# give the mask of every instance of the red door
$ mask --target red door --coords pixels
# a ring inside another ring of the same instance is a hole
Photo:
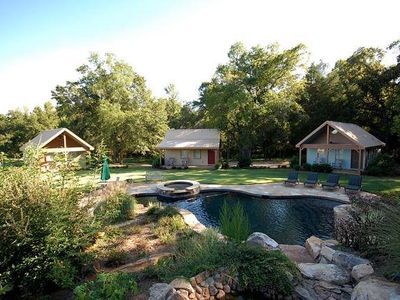
[[[213,150],[208,150],[208,164],[215,164],[215,151]]]

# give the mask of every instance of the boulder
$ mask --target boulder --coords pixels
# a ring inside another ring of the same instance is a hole
[[[149,291],[150,297],[149,295],[149,300],[164,300],[173,293],[173,287],[165,283],[157,283],[155,284],[154,284],[150,287]]]
[[[312,236],[306,240],[305,244],[305,248],[306,248],[308,252],[314,260],[318,258],[320,254],[321,249],[323,244],[323,242],[320,238],[313,236]]]
[[[314,260],[310,255],[306,249],[305,247],[298,245],[285,245],[281,244],[279,246],[282,252],[286,254],[291,260],[297,263],[310,263],[314,262]]]
[[[169,284],[170,286],[176,289],[183,289],[187,291],[189,292],[187,293],[193,293],[195,292],[190,282],[183,278],[176,278]]]
[[[350,274],[345,270],[333,264],[329,264],[307,263],[299,263],[298,267],[302,275],[307,278],[315,280],[320,280],[336,284],[344,284],[350,281]]]
[[[374,272],[374,270],[371,265],[367,264],[362,264],[354,266],[351,272],[352,277],[358,282],[359,281],[363,278],[367,276],[372,275]]]
[[[352,270],[354,266],[362,264],[370,264],[369,260],[360,257],[347,252],[339,251],[335,251],[333,255],[332,256],[332,261],[333,263],[342,267],[350,271]]]
[[[368,278],[368,279],[360,281],[355,287],[351,295],[351,300],[400,300],[400,285],[376,278]]]
[[[252,245],[258,245],[268,250],[279,250],[279,244],[274,240],[267,235],[263,233],[259,232],[253,232],[248,238],[246,242],[247,244]]]
[[[331,248],[326,246],[322,246],[320,253],[321,258],[323,258],[328,262],[332,262],[333,256],[333,255],[335,252],[336,251]]]

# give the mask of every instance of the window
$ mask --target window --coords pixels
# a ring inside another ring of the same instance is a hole
[[[201,150],[199,149],[195,149],[197,150],[194,150],[193,154],[193,158],[196,159],[201,159]]]
[[[181,158],[188,158],[188,150],[181,150]]]

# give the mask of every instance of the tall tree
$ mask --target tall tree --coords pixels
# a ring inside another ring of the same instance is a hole
[[[304,53],[304,46],[300,45],[287,50],[280,51],[277,45],[270,45],[265,48],[257,46],[247,50],[241,42],[232,46],[228,54],[229,62],[218,67],[214,76],[210,82],[203,83],[200,89],[201,95],[198,105],[200,109],[205,111],[206,122],[223,130],[229,142],[238,149],[239,159],[245,166],[250,163],[252,150],[261,147],[265,156],[269,156],[278,148],[284,149],[289,147],[290,124],[296,122],[301,114],[301,107],[297,104],[296,99],[302,87],[298,72],[302,67],[302,60]]]
[[[152,151],[166,129],[166,118],[165,105],[153,98],[150,91],[146,86],[144,78],[136,73],[131,66],[120,60],[116,59],[114,55],[108,54],[103,58],[96,54],[91,54],[88,64],[81,65],[77,70],[80,74],[80,78],[76,81],[67,83],[63,86],[57,86],[52,93],[53,97],[57,102],[57,109],[63,124],[76,132],[91,143],[98,145],[104,140],[115,158],[119,159],[128,152],[139,152],[143,154]]]

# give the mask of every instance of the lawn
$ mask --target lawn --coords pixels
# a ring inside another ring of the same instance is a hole
[[[160,170],[164,176],[166,180],[173,180],[182,179],[199,181],[200,183],[217,184],[247,184],[270,183],[277,183],[281,182],[286,178],[289,171],[288,169],[232,169],[222,170],[194,169],[188,169],[186,170]],[[363,190],[374,193],[396,194],[400,194],[400,177],[383,177],[363,176]],[[116,177],[120,177],[120,180],[132,179],[136,182],[144,182],[146,171],[154,171],[151,167],[145,166],[139,166],[127,168],[111,168],[111,180],[116,180]],[[99,176],[94,176],[90,171],[79,171],[82,183],[87,183],[99,180]],[[343,185],[347,184],[348,176],[341,173],[341,178],[340,183]],[[306,178],[306,172],[299,172],[300,182]],[[320,180],[325,180],[328,174],[320,174]]]

